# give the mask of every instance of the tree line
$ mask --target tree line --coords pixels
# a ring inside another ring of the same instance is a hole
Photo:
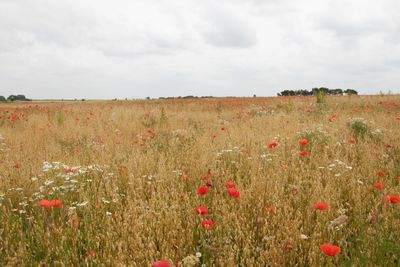
[[[0,96],[0,102],[13,101],[32,101],[24,96],[26,95],[11,95],[6,98],[4,96]]]
[[[320,94],[331,95],[345,95],[343,94],[350,95],[358,95],[357,91],[353,89],[346,89],[344,90],[339,88],[337,89],[330,89],[325,87],[321,87],[319,88],[313,88],[310,90],[303,89],[293,90],[284,90],[277,94],[279,96],[308,96]]]

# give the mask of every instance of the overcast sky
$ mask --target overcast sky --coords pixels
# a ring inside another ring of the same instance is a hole
[[[31,98],[135,98],[188,95],[241,96],[269,96],[285,89],[309,89],[322,86],[333,88],[354,88],[362,94],[374,94],[380,91],[400,93],[400,1],[393,0],[196,0],[5,0],[0,0],[0,95],[23,94]]]

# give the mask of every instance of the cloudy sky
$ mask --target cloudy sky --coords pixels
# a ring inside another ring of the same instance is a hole
[[[258,95],[263,96],[275,95],[282,90],[326,86],[330,88],[354,88],[362,94],[371,94],[390,91],[400,93],[400,1],[394,0],[199,0],[62,0],[0,0],[0,96],[19,93],[33,98],[136,98],[185,95],[244,96]]]

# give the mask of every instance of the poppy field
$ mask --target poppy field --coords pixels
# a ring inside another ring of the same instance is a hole
[[[292,266],[400,266],[400,96],[352,96],[188,99],[114,101],[28,102],[0,104],[0,266]]]

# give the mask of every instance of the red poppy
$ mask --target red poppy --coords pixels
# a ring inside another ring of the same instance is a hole
[[[169,263],[167,262],[169,261],[163,260],[159,260],[161,261],[157,261],[152,264],[151,267],[170,267]]]
[[[220,130],[223,131],[225,130],[225,127],[221,127]]]
[[[385,176],[385,172],[382,170],[381,170],[376,174],[380,177],[381,177]]]
[[[400,195],[395,196],[393,195],[387,195],[385,198],[385,203],[388,204],[395,204],[400,203]]]
[[[327,210],[329,209],[329,205],[326,203],[322,202],[318,202],[315,204],[315,208],[319,210]]]
[[[332,122],[337,116],[335,113],[333,114],[328,118],[328,122]]]
[[[206,229],[211,229],[213,227],[213,223],[212,220],[206,219],[208,220],[203,220],[201,223],[202,227]]]
[[[302,156],[308,156],[309,154],[309,152],[305,150],[301,150],[300,152],[299,150],[299,154]]]
[[[18,169],[22,166],[21,165],[20,163],[16,163],[14,167],[17,169]]]
[[[320,250],[325,254],[332,257],[340,253],[341,249],[337,246],[329,244],[330,243],[326,243],[320,246]]]
[[[355,144],[357,142],[355,138],[351,137],[350,137],[348,141],[349,144]]]
[[[206,195],[208,193],[209,189],[209,187],[205,187],[201,186],[198,188],[197,194],[202,195]]]
[[[293,249],[294,245],[291,243],[287,243],[285,248],[288,250],[289,250]]]
[[[56,199],[54,200],[43,200],[39,201],[38,205],[41,207],[49,209],[54,207],[61,208],[62,206],[62,202],[60,200]]]
[[[231,197],[235,198],[239,198],[240,196],[240,192],[238,190],[232,189],[228,189],[228,193]]]
[[[214,139],[218,137],[218,135],[217,134],[213,134],[210,136]]]
[[[299,145],[303,147],[304,146],[305,146],[308,144],[308,140],[304,138],[299,141]]]
[[[270,150],[271,149],[272,149],[276,147],[277,145],[278,147],[278,142],[276,140],[272,140],[274,141],[271,141],[271,144],[270,142],[268,146]]]
[[[86,258],[96,257],[97,255],[96,251],[92,250],[90,250],[86,252]]]
[[[231,182],[226,182],[225,186],[226,186],[227,189],[235,188],[235,183]]]
[[[54,207],[61,208],[62,206],[62,202],[60,200],[56,199],[54,200],[52,200],[51,203],[52,207]]]
[[[47,200],[42,200],[41,201],[40,200],[38,204],[40,207],[47,208],[52,208],[52,205],[51,201]]]
[[[197,214],[202,215],[206,215],[208,214],[207,209],[207,207],[205,206],[199,206],[194,209],[194,210]]]
[[[267,207],[265,208],[265,212],[268,214],[275,214],[276,212],[276,207],[270,206],[272,207]]]
[[[388,144],[385,146],[389,149],[393,148],[393,145],[392,144]]]
[[[381,190],[385,189],[384,188],[384,185],[380,182],[376,182],[374,186],[374,188]]]

